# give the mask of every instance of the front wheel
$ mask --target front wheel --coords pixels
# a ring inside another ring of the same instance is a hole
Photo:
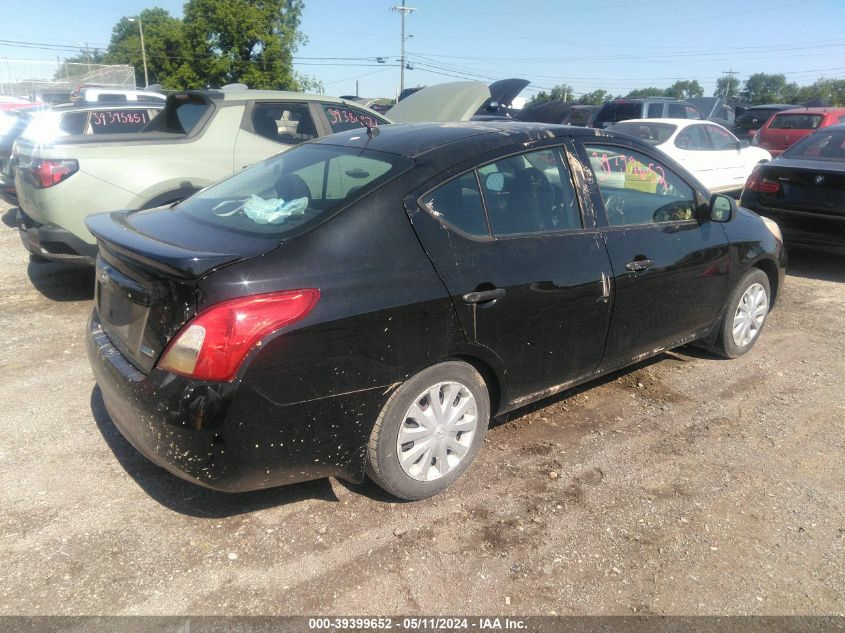
[[[736,358],[749,351],[759,337],[768,314],[770,302],[770,284],[767,275],[759,269],[752,269],[744,275],[729,296],[726,310],[716,342],[715,351],[726,358]]]
[[[488,426],[490,414],[489,396],[483,378],[471,365],[456,361],[448,361],[427,368],[406,381],[393,393],[381,412],[371,435],[367,456],[367,471],[370,478],[392,495],[408,501],[430,497],[444,490],[468,468],[479,450]]]

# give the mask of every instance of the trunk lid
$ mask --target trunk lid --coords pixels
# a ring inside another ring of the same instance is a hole
[[[197,304],[197,284],[208,273],[223,266],[268,252],[279,245],[278,239],[241,235],[212,226],[205,225],[184,215],[173,213],[168,208],[141,211],[100,214],[89,217],[85,223],[98,241],[99,251],[97,262],[95,293],[95,308],[105,332],[112,342],[131,363],[145,374],[152,369],[169,341],[184,324],[195,315]]]
[[[778,182],[781,186],[776,193],[760,193],[760,202],[766,206],[845,218],[845,169],[830,161],[818,160],[793,160],[780,158],[763,166],[762,174],[766,179]]]

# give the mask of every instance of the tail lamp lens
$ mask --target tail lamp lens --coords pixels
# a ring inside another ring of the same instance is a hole
[[[58,184],[70,176],[78,171],[78,162],[75,160],[42,160],[35,165],[33,170],[37,186],[41,188],[48,188]]]
[[[265,336],[273,331],[298,321],[310,312],[319,300],[320,292],[316,288],[261,294],[221,302],[200,313],[185,326],[171,341],[158,364],[160,368],[180,375],[201,380],[216,381],[230,381],[234,379],[243,361],[251,349]]]
[[[777,193],[780,189],[780,183],[776,181],[770,180],[761,176],[760,171],[760,167],[756,166],[746,181],[745,188],[754,191],[761,193]]]

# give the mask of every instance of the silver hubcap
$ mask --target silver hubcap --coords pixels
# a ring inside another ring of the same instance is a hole
[[[397,439],[397,452],[402,469],[411,478],[421,481],[431,481],[442,477],[458,466],[468,452],[476,432],[478,415],[475,398],[466,386],[455,382],[441,382],[420,393],[405,414]]]
[[[747,289],[740,300],[735,313],[732,332],[735,344],[740,347],[746,347],[757,335],[764,322],[768,308],[768,300],[766,292],[761,284],[755,283]]]

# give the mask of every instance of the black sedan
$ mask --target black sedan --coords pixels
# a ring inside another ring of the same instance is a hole
[[[752,172],[742,192],[741,201],[743,205],[777,221],[787,242],[804,245],[845,255],[845,123],[821,129],[799,141],[771,162],[761,164]]]
[[[711,196],[689,173],[652,147],[624,135],[592,129],[522,123],[402,124],[350,131],[305,144],[242,171],[173,207],[95,215],[86,222],[99,243],[95,305],[88,335],[88,355],[110,416],[127,439],[150,459],[182,478],[223,491],[245,491],[333,475],[360,482],[366,474],[397,498],[418,499],[441,492],[467,468],[480,449],[490,418],[691,341],[731,358],[746,353],[755,343],[782,284],[786,255],[773,225],[724,196]]]

